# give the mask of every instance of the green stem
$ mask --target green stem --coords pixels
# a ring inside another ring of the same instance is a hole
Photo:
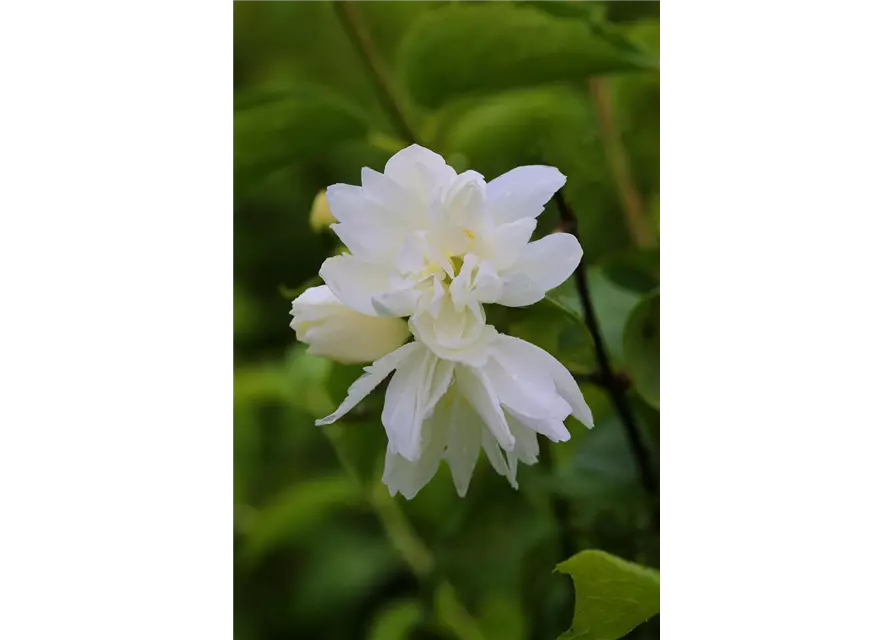
[[[387,537],[420,582],[426,582],[432,579],[435,565],[434,556],[416,532],[397,503],[389,494],[382,483],[378,483],[370,491],[364,484],[358,472],[345,451],[342,443],[343,431],[339,425],[330,425],[322,429],[330,443],[343,469],[366,498],[382,525]],[[467,610],[459,599],[455,589],[448,581],[442,580],[436,592],[438,614],[444,623],[462,640],[486,640],[475,619]]]

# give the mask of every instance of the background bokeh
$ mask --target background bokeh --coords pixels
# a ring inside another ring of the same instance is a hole
[[[612,357],[619,370],[640,369],[639,351],[624,347],[624,331],[633,308],[658,286],[659,152],[659,4],[648,2],[460,2],[235,2],[234,7],[235,266],[234,281],[234,469],[235,633],[238,640],[314,638],[387,640],[414,637],[513,639],[556,637],[570,625],[573,595],[569,578],[551,571],[567,549],[599,548],[657,568],[659,541],[629,448],[606,394],[590,384],[582,385],[597,422],[591,432],[570,419],[571,442],[548,446],[540,465],[520,468],[517,492],[482,460],[464,500],[456,495],[446,468],[413,500],[391,499],[379,481],[386,441],[379,421],[381,398],[373,396],[344,422],[320,430],[312,422],[337,405],[360,370],[308,356],[288,328],[290,300],[315,281],[320,263],[339,248],[335,235],[310,226],[310,211],[318,193],[335,182],[358,184],[362,166],[382,170],[387,158],[414,139],[441,154],[459,171],[472,168],[490,179],[520,164],[553,164],[569,177],[564,194],[577,214],[593,298]],[[501,330],[541,344],[579,375],[595,370],[590,337],[550,306],[488,314]],[[633,405],[657,464],[660,415],[646,389],[631,393]],[[580,310],[571,281],[554,293],[572,315]],[[539,222],[538,236],[555,229],[559,218],[551,202]],[[657,638],[657,619],[636,629],[629,637]],[[567,513],[556,519],[556,500]]]

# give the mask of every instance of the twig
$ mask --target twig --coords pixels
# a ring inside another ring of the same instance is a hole
[[[592,77],[587,82],[595,110],[611,170],[618,189],[629,229],[637,246],[642,247],[650,247],[655,245],[654,235],[648,224],[640,196],[634,182],[626,152],[614,120],[609,90],[604,79]]]
[[[384,62],[378,52],[370,35],[357,10],[356,1],[336,1],[332,4],[344,30],[356,52],[366,66],[370,76],[373,80],[381,103],[388,112],[393,124],[400,135],[410,142],[417,142],[415,135],[388,74]]]
[[[643,438],[638,428],[622,383],[611,367],[609,356],[599,325],[590,293],[585,265],[581,261],[574,273],[576,284],[583,308],[584,322],[594,341],[597,362],[599,370],[597,374],[605,381],[609,381],[604,386],[609,395],[623,426],[637,464],[642,485],[653,503],[654,511],[654,526],[658,528],[659,518],[658,504],[659,492],[657,482]],[[565,198],[563,193],[560,189],[555,196],[563,228],[568,232],[578,237],[577,218]]]

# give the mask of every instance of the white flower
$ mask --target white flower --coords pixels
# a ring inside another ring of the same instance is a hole
[[[516,488],[517,461],[534,465],[538,454],[537,432],[558,443],[568,440],[570,435],[563,423],[570,414],[589,427],[593,426],[592,417],[578,386],[568,370],[545,351],[520,339],[498,334],[494,330],[486,341],[482,366],[473,366],[441,358],[418,341],[410,343],[374,362],[349,389],[347,398],[333,414],[316,422],[320,425],[330,424],[352,409],[393,371],[394,376],[388,385],[382,419],[389,441],[383,480],[393,496],[398,492],[411,499],[433,476],[442,458],[450,467],[456,489],[460,496],[465,495],[479,452],[483,448],[492,466]]]
[[[299,338],[311,344],[311,352],[343,360],[374,361],[349,389],[347,397],[334,413],[316,424],[331,424],[353,408],[390,374],[382,418],[389,442],[383,480],[392,492],[411,498],[432,478],[442,458],[448,461],[458,493],[464,497],[481,447],[496,470],[516,486],[517,463],[534,464],[538,454],[537,432],[558,443],[570,438],[564,422],[570,414],[591,428],[593,419],[577,384],[567,369],[548,353],[524,341],[500,334],[486,320],[483,304],[526,306],[541,300],[547,291],[567,279],[583,257],[579,242],[571,234],[555,233],[530,243],[537,217],[566,177],[550,166],[519,167],[488,183],[475,171],[458,174],[438,155],[415,144],[390,158],[383,174],[363,168],[361,187],[334,184],[325,194],[337,223],[331,226],[351,253],[327,259],[319,272],[329,288],[294,301],[295,328]],[[400,346],[407,336],[405,316],[416,341]]]
[[[308,344],[310,354],[326,357],[344,363],[365,363],[378,359],[403,344],[410,335],[405,321],[397,318],[386,318],[364,315],[348,307],[339,301],[327,286],[318,286],[308,289],[292,302],[291,314],[293,318],[290,326],[296,333],[298,339]]]
[[[361,172],[362,186],[333,185],[325,193],[337,223],[331,226],[351,253],[327,259],[319,273],[341,301],[363,314],[402,317],[427,312],[437,321],[444,297],[450,295],[458,312],[466,308],[481,316],[481,303],[492,303],[515,307],[533,304],[572,273],[583,255],[578,239],[567,233],[554,233],[534,242],[529,241],[545,204],[566,180],[556,168],[541,166],[521,166],[487,183],[481,175],[471,170],[458,175],[440,156],[415,144],[391,157],[383,175],[365,167]]]

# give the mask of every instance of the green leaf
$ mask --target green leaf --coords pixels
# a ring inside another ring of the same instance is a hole
[[[591,32],[585,22],[548,15],[531,8],[497,2],[493,5],[451,6],[423,15],[404,37],[403,59],[408,87],[416,99],[425,106],[438,106],[449,98],[463,94],[559,81],[579,80],[591,75],[655,67],[653,60],[643,53],[632,52],[629,47],[621,48]]]
[[[659,307],[659,291],[656,290],[641,300],[631,314],[624,331],[623,346],[627,368],[636,389],[645,401],[659,409],[659,358],[660,354]]]
[[[601,269],[609,280],[620,287],[643,295],[649,293],[659,286],[659,249],[638,249],[633,251],[620,252],[612,256],[601,265]]]
[[[365,498],[355,484],[342,474],[336,476],[319,478],[297,484],[285,490],[268,505],[258,512],[246,534],[244,549],[244,562],[255,564],[277,547],[310,532],[334,511],[346,508],[354,508],[365,504]]]
[[[559,17],[572,18],[588,20],[592,10],[597,4],[593,2],[582,2],[578,0],[520,0],[518,4],[533,7],[540,11]]]
[[[652,0],[645,1],[640,0],[633,2],[625,2],[611,1],[605,3],[607,10],[607,18],[614,22],[631,22],[644,19],[655,18],[659,18],[660,12],[660,2]]]
[[[379,613],[373,621],[367,640],[407,640],[412,630],[422,620],[422,609],[420,603],[415,600],[400,600],[388,606]]]
[[[235,97],[234,130],[234,170],[237,189],[244,187],[291,163],[314,157],[325,152],[335,144],[342,141],[365,136],[368,128],[362,113],[336,95],[317,87],[303,86],[290,91],[256,92]]]
[[[615,365],[619,365],[622,361],[622,343],[623,331],[630,313],[641,298],[640,294],[620,286],[613,281],[600,269],[591,269],[589,273],[589,286],[595,310],[606,345]]]
[[[572,577],[576,593],[576,601],[572,627],[557,640],[617,640],[659,612],[659,572],[622,559],[600,550],[585,550],[557,565],[556,570]]]

